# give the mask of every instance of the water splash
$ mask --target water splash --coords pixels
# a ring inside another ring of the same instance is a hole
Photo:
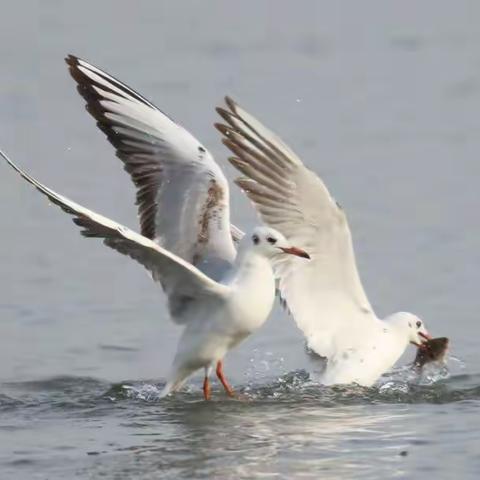
[[[346,405],[433,403],[439,404],[471,400],[480,400],[480,374],[452,374],[444,365],[433,365],[419,373],[409,366],[399,368],[381,378],[380,382],[372,387],[363,387],[356,385],[325,386],[314,380],[307,370],[298,370],[268,377],[268,369],[261,370],[258,376],[250,376],[247,383],[236,387],[242,397],[256,403],[275,402],[298,404],[312,402],[320,406],[331,407]],[[150,381],[129,381],[111,384],[89,377],[65,376],[30,382],[15,382],[2,385],[3,390],[0,396],[0,410],[5,411],[15,409],[27,408],[82,410],[111,408],[113,404],[121,405],[131,401],[147,404],[157,404],[165,402],[203,402],[200,385],[194,382],[183,388],[178,392],[164,399],[160,397],[164,384]],[[220,387],[215,387],[213,393],[214,402],[223,402],[228,400]]]
[[[125,398],[129,399],[133,399],[142,400],[148,402],[159,400],[162,389],[163,388],[153,384],[146,383],[139,385],[121,385],[120,387],[123,391]]]
[[[312,402],[324,407],[332,407],[346,405],[431,403],[438,404],[456,402],[466,400],[480,400],[480,375],[449,376],[448,371],[443,368],[424,375],[415,375],[410,368],[402,368],[383,378],[379,384],[372,387],[364,387],[357,385],[347,385],[325,386],[313,380],[308,372],[304,370],[289,372],[264,384],[247,384],[236,389],[243,398],[255,403],[274,402],[298,404]],[[131,400],[151,403],[184,401],[189,402],[203,402],[200,388],[196,385],[184,388],[179,392],[164,399],[159,398],[164,385],[143,382],[118,384],[109,389],[105,394],[114,401]],[[226,401],[223,391],[220,389],[213,392],[213,401]]]

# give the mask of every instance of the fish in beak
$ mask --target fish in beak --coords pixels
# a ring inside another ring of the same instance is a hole
[[[289,254],[297,256],[302,258],[309,259],[310,259],[310,257],[308,253],[303,250],[294,246],[286,248],[284,247],[279,247],[283,252]]]
[[[432,362],[444,361],[449,345],[449,339],[445,337],[430,338],[418,348],[416,356],[414,362],[414,367],[421,368],[426,364]]]

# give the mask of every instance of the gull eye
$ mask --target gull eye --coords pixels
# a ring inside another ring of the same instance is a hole
[[[273,245],[278,241],[275,238],[271,237],[267,237],[267,242],[271,244],[272,245]]]
[[[259,244],[260,241],[258,236],[257,235],[253,235],[252,238],[252,240],[255,245]]]
[[[417,328],[420,328],[422,324],[422,322],[421,321],[417,321],[416,324]]]

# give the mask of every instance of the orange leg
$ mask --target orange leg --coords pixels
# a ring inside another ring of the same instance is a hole
[[[223,370],[223,363],[221,360],[217,362],[216,371],[216,373],[218,378],[222,384],[228,396],[232,397],[236,396],[233,389],[229,384],[224,375]]]
[[[203,386],[204,399],[206,400],[210,400],[211,396],[211,389],[209,380],[208,376],[205,376]]]

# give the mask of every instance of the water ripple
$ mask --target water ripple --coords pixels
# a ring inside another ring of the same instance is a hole
[[[480,400],[480,374],[463,374],[446,377],[439,376],[436,381],[422,383],[419,379],[405,378],[405,372],[397,372],[393,375],[383,378],[381,384],[371,387],[363,387],[356,385],[340,385],[328,387],[314,382],[306,370],[298,370],[282,376],[267,383],[241,386],[237,390],[239,395],[238,399],[228,399],[219,387],[214,388],[212,403],[243,402],[250,404],[315,405],[324,408],[354,405],[391,404],[444,404],[474,400]],[[164,384],[146,381],[128,381],[112,384],[90,377],[61,376],[43,380],[3,383],[4,393],[0,394],[0,412],[35,408],[41,411],[88,411],[88,415],[105,413],[113,409],[125,406],[132,402],[147,405],[173,405],[203,402],[200,385],[194,382],[175,394],[163,399],[159,397]]]
[[[411,382],[397,376],[385,377],[381,383],[373,387],[364,387],[356,385],[340,385],[327,387],[311,380],[309,374],[303,369],[285,375],[265,385],[249,385],[239,388],[240,400],[259,403],[266,402],[291,403],[295,404],[313,402],[323,407],[333,407],[345,405],[390,404],[418,404],[423,403],[440,404],[472,400],[480,400],[480,375],[458,375],[446,378],[439,373],[437,381]],[[161,402],[160,394],[164,384],[140,382],[114,384],[104,395],[115,401],[134,400],[145,402]],[[175,394],[165,398],[163,402],[180,401],[202,401],[200,387],[192,385]],[[214,392],[214,401],[222,401],[226,400],[221,390]]]

